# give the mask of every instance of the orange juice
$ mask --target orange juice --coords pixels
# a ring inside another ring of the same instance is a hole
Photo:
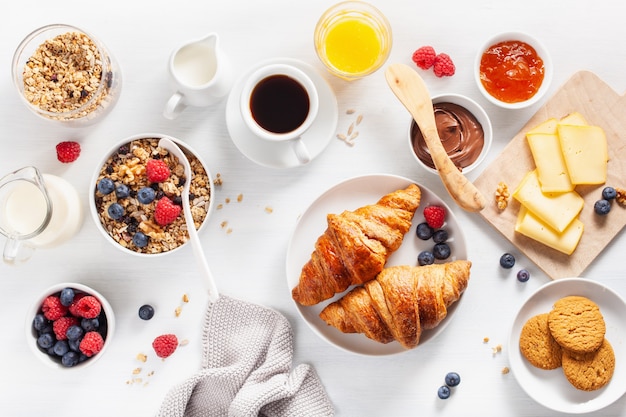
[[[369,74],[380,68],[387,58],[391,47],[391,30],[388,22],[381,12],[372,6],[362,1],[347,1],[338,4],[327,10],[318,22],[315,31],[315,43],[316,51],[320,59],[331,73],[338,76],[349,80],[358,78]]]
[[[329,63],[339,71],[351,74],[358,74],[367,72],[376,64],[382,51],[381,39],[375,29],[367,22],[357,18],[349,18],[339,21],[330,27],[326,36],[324,44],[326,57]]]

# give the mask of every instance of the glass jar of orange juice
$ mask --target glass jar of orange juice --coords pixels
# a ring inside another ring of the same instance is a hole
[[[376,7],[361,1],[344,1],[328,9],[321,17],[316,25],[314,37],[316,51],[320,59],[332,74],[348,80],[357,79],[372,73],[381,67],[389,56],[392,43],[392,34],[390,24],[384,15]]]

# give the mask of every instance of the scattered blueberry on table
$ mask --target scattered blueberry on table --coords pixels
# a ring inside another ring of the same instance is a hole
[[[511,269],[515,264],[515,258],[512,254],[508,253],[504,253],[501,257],[500,260],[500,264],[503,268],[507,269]]]

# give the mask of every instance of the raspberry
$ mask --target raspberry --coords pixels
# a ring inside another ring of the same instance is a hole
[[[86,296],[86,294],[82,293],[76,293],[72,302],[68,308],[69,312],[74,316],[79,316],[78,304],[79,300]]]
[[[162,160],[150,159],[146,164],[146,173],[147,177],[150,182],[159,183],[165,181],[170,175],[170,170],[166,163]]]
[[[68,311],[67,307],[63,306],[61,302],[59,297],[55,296],[48,296],[43,302],[41,307],[42,312],[46,318],[53,321],[58,319],[66,315]]]
[[[73,310],[76,314],[75,315],[80,317],[89,319],[98,317],[101,311],[101,305],[99,301],[94,296],[88,295],[81,298],[77,301]]]
[[[173,334],[165,334],[157,337],[153,341],[152,345],[158,357],[163,358],[169,357],[176,349],[178,345],[178,341],[177,337]]]
[[[88,357],[91,357],[101,351],[104,345],[104,341],[102,337],[99,333],[95,331],[91,331],[86,333],[79,345],[80,351]]]
[[[423,46],[418,49],[413,53],[412,58],[413,62],[420,68],[425,70],[430,68],[435,64],[436,53],[433,47],[429,46]]]
[[[155,209],[154,217],[156,221],[159,225],[164,226],[169,224],[173,222],[179,215],[181,211],[181,206],[176,205],[167,197],[162,197],[157,203]]]
[[[425,219],[429,226],[435,229],[441,228],[444,224],[445,218],[446,213],[444,208],[440,206],[433,205],[427,206],[424,210],[424,215]]]
[[[450,56],[444,53],[441,53],[436,56],[433,69],[434,73],[437,77],[450,76],[455,75],[455,66]]]
[[[56,147],[57,158],[60,162],[65,163],[69,163],[75,161],[79,157],[81,150],[80,144],[76,142],[72,141],[64,141],[57,144]]]
[[[53,322],[53,330],[55,334],[57,340],[66,340],[67,336],[66,334],[68,329],[72,326],[78,324],[78,320],[74,317],[70,316],[65,316],[58,319]]]

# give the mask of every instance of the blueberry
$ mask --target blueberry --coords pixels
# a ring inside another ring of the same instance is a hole
[[[435,259],[434,254],[429,251],[423,251],[419,253],[418,258],[418,263],[420,266],[433,264]]]
[[[449,237],[448,232],[444,229],[440,229],[436,231],[435,231],[433,235],[433,241],[436,243],[443,243],[447,241]]]
[[[512,268],[515,264],[515,258],[512,254],[508,253],[504,253],[501,257],[500,260],[500,264],[502,268],[508,269]]]
[[[70,340],[76,340],[81,339],[84,333],[83,329],[80,326],[76,325],[72,325],[67,329],[66,333],[66,337]]]
[[[137,197],[138,201],[142,204],[148,204],[152,202],[155,198],[156,195],[155,190],[149,187],[142,187],[137,193]]]
[[[50,333],[44,333],[38,337],[37,342],[38,346],[43,349],[47,349],[51,348],[54,344],[55,340],[55,337]]]
[[[66,354],[69,350],[69,346],[66,340],[58,340],[54,345],[53,350],[55,354],[56,355],[61,357]]]
[[[445,385],[442,385],[438,390],[438,395],[440,399],[445,399],[449,398],[451,392],[449,387]]]
[[[33,322],[33,328],[39,332],[40,332],[46,328],[48,324],[48,321],[43,314],[39,313],[34,317]]]
[[[109,178],[103,178],[98,182],[97,186],[97,190],[102,194],[107,195],[114,191],[115,187],[114,182]]]
[[[145,304],[147,305],[142,305],[139,309],[138,313],[140,318],[143,320],[150,320],[154,315],[154,309],[151,305]]]
[[[441,260],[443,260],[449,258],[451,254],[450,246],[446,243],[436,243],[433,248],[433,252],[434,258]]]
[[[528,281],[530,277],[530,273],[525,269],[522,269],[518,271],[517,276],[518,281],[523,282],[524,282]]]
[[[67,367],[71,367],[77,365],[79,362],[79,354],[73,351],[68,352],[62,356],[61,361],[62,365]]]
[[[419,239],[423,240],[427,240],[431,238],[433,234],[434,230],[425,222],[418,224],[418,225],[416,229],[416,234]]]
[[[118,199],[127,198],[130,194],[130,190],[128,186],[124,184],[120,184],[115,188],[115,192],[116,196]]]
[[[110,218],[114,220],[118,220],[123,217],[125,212],[124,211],[123,207],[118,203],[113,203],[108,207],[107,211]]]
[[[136,232],[133,236],[132,241],[134,245],[140,248],[147,246],[148,242],[148,236],[141,232]]]
[[[604,215],[608,214],[611,208],[610,202],[608,200],[602,199],[597,201],[596,201],[594,205],[594,210],[596,214],[600,215]]]
[[[452,387],[456,386],[460,384],[460,377],[458,373],[454,372],[449,372],[445,377],[445,382],[447,386]]]
[[[71,351],[77,352],[80,353],[80,343],[82,340],[82,338],[78,338],[80,339],[68,340],[68,345]]]
[[[607,200],[611,200],[616,198],[617,194],[615,188],[608,186],[609,187],[605,187],[602,191],[602,195],[603,199]]]
[[[93,331],[98,329],[99,327],[99,320],[100,319],[96,318],[91,319],[83,318],[81,321],[81,326],[85,332]]]
[[[73,289],[71,288],[65,288],[61,291],[60,296],[60,301],[62,305],[67,307],[70,306],[73,301],[74,297],[75,294]]]

